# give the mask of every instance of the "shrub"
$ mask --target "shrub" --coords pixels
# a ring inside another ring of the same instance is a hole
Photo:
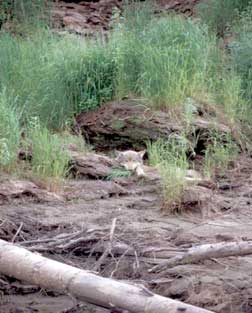
[[[147,149],[150,165],[158,167],[161,177],[161,181],[163,193],[163,204],[164,208],[168,209],[172,209],[174,203],[178,204],[181,198],[183,192],[186,185],[186,171],[188,168],[188,163],[186,157],[186,151],[184,145],[181,146],[177,141],[171,140],[167,141],[159,140],[152,143],[147,143]]]
[[[248,6],[251,0],[205,0],[198,5],[198,13],[202,20],[204,22],[207,24],[210,30],[222,36],[223,36],[226,31],[231,25],[238,16],[238,14]]]
[[[218,172],[218,175],[222,175],[228,167],[233,160],[237,157],[239,150],[236,144],[232,140],[229,135],[223,135],[221,136],[213,131],[211,138],[211,143],[207,147],[205,152],[204,167],[204,173],[208,178],[214,177]]]
[[[73,118],[74,114],[84,110],[94,108],[101,103],[112,98],[114,87],[114,66],[109,47],[100,41],[87,42],[70,35],[60,38],[45,31],[42,31],[35,36],[25,39],[19,39],[6,35],[0,36],[0,85],[5,86],[7,93],[14,94],[17,99],[17,106],[22,114],[22,120],[27,121],[30,117],[37,116],[43,124],[52,129],[58,129],[64,127],[66,121]]]
[[[110,42],[114,47],[114,57],[117,67],[117,86],[116,93],[118,97],[132,94],[137,96],[144,97],[150,104],[156,108],[163,107],[169,108],[174,107],[178,107],[184,102],[187,97],[206,97],[206,94],[211,94],[213,98],[221,86],[215,82],[222,79],[223,56],[217,46],[217,42],[214,35],[209,35],[206,27],[196,23],[192,20],[177,16],[168,15],[158,19],[152,16],[148,10],[144,13],[140,10],[135,10],[131,15],[127,15],[119,25],[113,35]]]
[[[9,98],[4,88],[0,93],[0,167],[7,170],[13,169],[16,164],[19,146],[20,136],[20,131],[19,120],[14,108],[15,103],[13,98]]]
[[[44,127],[39,124],[38,120],[35,119],[30,122],[30,125],[27,131],[26,146],[32,150],[32,158],[31,162],[32,172],[35,176],[45,180],[49,179],[51,184],[52,181],[56,185],[61,182],[66,175],[68,171],[68,167],[70,159],[69,153],[63,149],[62,140],[61,136],[55,133],[55,134],[50,133],[48,129]]]
[[[36,33],[42,27],[48,27],[50,24],[50,16],[52,1],[50,0],[2,0],[0,4],[0,30],[2,25],[4,30],[16,35],[27,36]]]

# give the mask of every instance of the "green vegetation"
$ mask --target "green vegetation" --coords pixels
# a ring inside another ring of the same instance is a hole
[[[168,209],[172,209],[174,203],[178,204],[181,198],[183,192],[186,185],[186,171],[189,165],[187,160],[186,153],[186,147],[176,140],[162,141],[164,140],[158,140],[155,142],[147,144],[147,149],[149,160],[150,165],[158,168],[161,176],[161,180],[163,193],[163,204],[164,208]]]
[[[6,170],[10,170],[15,168],[18,153],[20,138],[20,127],[18,118],[14,108],[15,108],[15,99],[8,96],[4,88],[0,93],[0,167]]]
[[[229,30],[235,19],[238,19],[240,11],[241,12],[250,4],[251,0],[205,0],[198,5],[198,12],[203,21],[208,25],[210,30],[219,35],[223,36],[227,30]]]
[[[0,4],[0,28],[6,21],[11,22],[11,28],[13,32],[17,33],[21,32],[22,33],[29,33],[33,32],[37,30],[43,26],[49,25],[50,21],[50,14],[49,14],[51,6],[51,0],[2,0]]]
[[[114,178],[125,177],[126,177],[126,178],[131,176],[132,174],[132,172],[128,170],[121,168],[115,168],[113,169],[112,169],[111,173],[106,178],[106,180],[113,180]]]
[[[235,26],[233,31],[236,35],[234,40],[230,44],[229,46],[231,54],[231,58],[233,62],[235,69],[240,76],[242,80],[242,90],[244,95],[247,100],[251,101],[252,97],[252,53],[251,55],[252,47],[252,1],[251,5],[241,14],[239,23]],[[251,104],[250,107],[251,110]]]
[[[114,69],[110,59],[109,48],[105,46],[99,41],[89,43],[80,40],[70,35],[62,38],[58,38],[48,32],[44,31],[26,39],[18,39],[4,34],[0,36],[0,65],[1,69],[0,76],[0,88],[5,87],[7,93],[14,96],[17,100],[17,106],[21,114],[22,121],[26,122],[32,117],[38,117],[41,123],[52,129],[59,129],[64,127],[66,122],[73,117],[75,113],[95,107],[102,102],[111,98],[113,91],[113,73]]]
[[[217,47],[216,36],[207,34],[207,29],[203,26],[183,17],[175,16],[164,17],[158,19],[152,16],[148,10],[136,10],[131,15],[122,22],[112,38],[115,43],[115,58],[118,70],[117,75],[117,92],[119,96],[124,96],[132,93],[145,98],[155,107],[180,107],[187,97],[202,96],[210,93],[213,98],[216,92],[220,92],[223,90],[221,84],[217,81],[228,77],[224,70],[223,65],[224,60],[222,54]]]
[[[78,137],[62,136],[62,132],[71,125],[74,115],[92,109],[111,99],[132,96],[144,99],[144,103],[152,109],[160,109],[173,112],[185,123],[185,132],[190,131],[195,107],[193,99],[203,100],[210,106],[215,106],[215,112],[223,112],[222,118],[233,126],[250,119],[252,88],[252,60],[251,56],[252,40],[252,8],[248,1],[230,0],[210,0],[200,5],[199,12],[205,23],[174,15],[163,15],[158,18],[152,14],[152,6],[136,4],[133,10],[126,8],[122,17],[116,16],[114,22],[114,28],[105,40],[101,38],[85,39],[72,35],[60,36],[52,33],[48,27],[49,16],[45,16],[50,1],[42,0],[24,0],[11,2],[4,1],[5,7],[1,4],[0,9],[0,24],[8,20],[21,27],[19,32],[14,31],[15,36],[5,31],[0,32],[0,103],[1,107],[0,144],[0,166],[5,169],[15,167],[20,138],[21,128],[33,153],[31,168],[34,174],[43,178],[50,177],[60,180],[66,175],[69,156],[62,150],[62,146],[73,143],[86,153],[90,148]],[[165,142],[158,141],[148,145],[150,164],[161,168],[165,202],[170,203],[178,199],[185,185],[185,171],[188,165],[185,146],[172,140]],[[222,147],[219,140],[213,134],[212,143],[206,150],[205,170],[210,173],[214,168],[225,167],[229,162],[230,154],[235,155],[235,149],[227,144]],[[218,35],[223,35],[227,30],[236,36],[229,46],[229,55],[220,47]],[[128,175],[115,169],[110,178]],[[26,21],[30,27],[25,27]],[[33,125],[34,120],[39,121]]]
[[[51,180],[50,183],[57,184],[66,176],[68,169],[68,165],[70,160],[70,156],[68,152],[63,149],[63,141],[61,136],[57,134],[51,134],[48,129],[40,125],[37,120],[32,120],[27,130],[27,136],[25,144],[27,149],[31,149],[32,153],[31,168],[34,175],[44,180]]]
[[[221,137],[217,133],[213,133],[211,137],[210,137],[212,142],[208,145],[205,152],[204,165],[203,170],[206,177],[211,178],[215,176],[218,172],[218,175],[222,175],[228,167],[233,160],[237,157],[239,150],[238,146],[233,142],[230,136],[226,135]]]

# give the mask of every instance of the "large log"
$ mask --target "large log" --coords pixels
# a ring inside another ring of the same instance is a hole
[[[170,268],[179,265],[195,263],[201,261],[213,258],[220,258],[234,256],[240,256],[245,255],[252,254],[252,241],[241,241],[239,242],[223,242],[212,244],[206,244],[190,248],[187,252],[171,258],[152,268],[149,272],[159,272],[166,269],[166,268]]]
[[[153,141],[159,139],[166,139],[172,135],[178,136],[184,133],[185,127],[183,123],[171,118],[170,112],[152,110],[138,100],[125,100],[123,101],[117,101],[108,103],[102,106],[97,110],[79,114],[76,118],[76,128],[81,131],[88,141],[94,145],[99,149],[110,149],[120,147],[141,147],[145,146],[147,141]],[[218,124],[206,118],[203,118],[196,115],[191,125],[195,132],[204,140],[209,129],[216,129],[223,133],[231,132],[229,128],[222,124]]]
[[[78,299],[107,308],[117,308],[134,313],[168,313],[176,313],[180,312],[189,313],[212,313],[210,311],[157,295],[153,293],[144,287],[101,277],[90,272],[79,269],[53,260],[51,260],[10,243],[0,240],[0,271],[1,273],[39,286],[43,288],[50,289],[65,293],[70,294]]]

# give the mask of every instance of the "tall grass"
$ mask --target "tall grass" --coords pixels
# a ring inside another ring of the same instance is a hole
[[[167,108],[182,107],[187,97],[203,97],[210,96],[225,101],[225,97],[219,97],[229,87],[229,98],[236,99],[238,85],[234,81],[233,77],[223,71],[223,57],[218,48],[216,39],[214,35],[209,35],[206,27],[179,16],[165,16],[158,19],[152,15],[151,10],[148,6],[140,9],[126,10],[123,18],[105,42],[97,38],[92,40],[86,40],[73,36],[58,37],[46,30],[42,30],[25,38],[15,38],[5,34],[0,34],[0,88],[5,86],[7,94],[15,97],[22,121],[26,122],[32,117],[37,116],[41,123],[52,129],[64,128],[65,123],[72,119],[76,113],[94,108],[116,96],[120,97],[131,95],[142,97],[154,108]]]
[[[2,0],[0,4],[0,29],[2,24],[8,21],[11,21],[8,26],[10,27],[13,32],[18,33],[26,34],[27,33],[33,32],[43,25],[49,25],[50,21],[51,0]]]
[[[172,210],[174,204],[178,204],[181,199],[182,194],[186,185],[186,171],[188,168],[188,163],[186,155],[186,147],[183,143],[183,145],[175,140],[163,141],[165,140],[158,140],[155,142],[147,144],[147,149],[149,160],[150,165],[158,168],[161,176],[161,180],[163,195],[163,206],[165,209]]]
[[[50,187],[53,186],[57,186],[67,174],[69,165],[70,157],[69,153],[63,149],[63,141],[60,135],[50,133],[46,127],[40,125],[38,121],[35,118],[30,124],[27,130],[27,133],[25,145],[32,151],[31,167],[33,175],[38,178],[46,181],[50,183]]]
[[[210,30],[222,36],[223,36],[226,31],[230,30],[230,28],[234,22],[234,20],[238,18],[240,12],[244,10],[249,4],[252,0],[206,0],[201,2],[198,6],[198,13],[201,18],[203,22],[207,24]]]
[[[137,96],[143,97],[155,108],[165,108],[178,107],[184,102],[187,97],[210,97],[216,99],[217,96],[223,92],[226,87],[229,78],[231,79],[230,84],[233,83],[233,76],[224,72],[224,57],[217,45],[217,40],[214,34],[209,34],[207,29],[204,25],[198,24],[191,20],[178,16],[169,15],[157,19],[151,14],[151,10],[148,7],[143,9],[135,9],[134,12],[127,10],[124,18],[115,31],[111,40],[110,44],[114,45],[114,56],[117,66],[117,86],[116,93],[118,97],[133,94]],[[225,78],[226,82],[225,86],[220,83]]]
[[[46,31],[41,31],[34,36],[26,39],[20,39],[14,38],[9,35],[0,35],[0,86],[5,86],[7,94],[14,95],[17,100],[17,105],[22,114],[22,120],[27,121],[30,117],[37,116],[43,124],[54,129],[64,127],[65,122],[72,118],[75,113],[95,107],[104,101],[112,98],[114,87],[113,74],[114,68],[112,59],[110,55],[109,47],[105,46],[101,41],[88,42],[69,35],[60,39]]]
[[[20,130],[19,121],[16,113],[14,108],[15,106],[14,99],[8,96],[4,88],[0,93],[0,168],[7,170],[12,170],[16,166],[16,162],[18,154],[19,145],[20,137]]]
[[[213,178],[218,174],[220,176],[222,175],[231,163],[237,157],[239,150],[238,146],[234,143],[229,135],[221,135],[213,132],[211,136],[211,143],[207,147],[205,153],[205,157],[203,166],[203,170],[206,177]]]

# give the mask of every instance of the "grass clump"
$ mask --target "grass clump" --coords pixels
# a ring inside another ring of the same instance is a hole
[[[0,85],[5,86],[7,94],[13,95],[17,100],[17,107],[22,114],[22,121],[26,122],[32,117],[37,116],[42,124],[52,129],[57,129],[64,128],[65,123],[72,119],[75,114],[79,112],[94,108],[104,101],[106,101],[112,98],[114,87],[113,74],[114,70],[113,61],[110,55],[109,47],[100,41],[87,42],[70,35],[59,38],[47,31],[41,31],[34,36],[24,39],[14,38],[6,34],[0,36]]]
[[[62,140],[61,136],[57,134],[51,134],[46,127],[42,126],[35,120],[30,123],[30,127],[27,131],[27,135],[26,144],[28,148],[32,150],[31,169],[34,176],[45,181],[50,184],[49,187],[56,186],[60,184],[68,172],[68,167],[70,159],[70,155],[67,151],[63,149]]]
[[[71,148],[73,151],[77,151],[84,154],[93,151],[93,147],[89,144],[87,144],[85,140],[82,136],[81,134],[73,134],[68,130],[64,130],[66,131],[61,132],[59,136],[60,136],[61,141],[62,145],[65,149],[69,149],[71,152]]]
[[[186,152],[176,141],[172,140],[167,141],[161,140],[151,143],[147,143],[147,149],[149,160],[150,165],[158,168],[161,176],[161,181],[163,193],[163,205],[165,209],[173,210],[172,209],[174,205],[180,202],[184,189],[186,185],[186,172],[188,168],[188,162],[186,156]]]
[[[111,42],[114,46],[114,57],[117,67],[117,78],[116,93],[119,98],[128,95],[134,95],[145,98],[154,108],[174,108],[179,109],[187,97],[204,98],[212,98],[216,101],[216,96],[224,91],[225,86],[220,82],[224,79],[232,78],[230,74],[224,71],[224,60],[223,55],[217,45],[217,40],[214,34],[209,34],[206,26],[180,16],[176,16],[170,15],[157,18],[152,14],[148,7],[143,9],[135,9],[134,12],[126,10],[126,14],[123,21],[119,24],[112,37]]]
[[[236,71],[240,76],[242,80],[242,90],[245,97],[250,102],[252,98],[252,56],[251,52],[252,48],[252,1],[251,4],[246,11],[242,14],[239,22],[234,29],[236,33],[235,39],[229,46],[231,54],[231,59],[233,63],[234,67]]]
[[[223,36],[227,30],[229,30],[235,19],[237,19],[239,15],[239,12],[243,11],[249,4],[251,0],[205,0],[198,5],[198,13],[204,23],[206,23],[211,31],[218,34],[218,35]]]
[[[114,170],[113,168],[111,172],[106,178],[106,180],[112,180],[116,178],[127,178],[131,176],[132,174],[132,172],[128,170],[120,168],[114,168]]]
[[[16,166],[16,164],[18,153],[20,138],[20,128],[19,121],[18,117],[14,108],[15,107],[15,103],[13,98],[9,98],[4,88],[0,93],[0,168],[7,170],[13,170]]]
[[[203,168],[205,176],[209,178],[215,177],[217,173],[220,177],[225,171],[231,163],[238,156],[239,150],[238,146],[233,142],[229,135],[220,135],[214,132],[211,137],[211,143],[207,147],[205,151],[204,165]]]
[[[52,1],[50,0],[3,0],[0,4],[0,28],[5,22],[9,22],[7,29],[12,32],[16,34],[27,34],[36,32],[41,26],[50,25],[50,12]]]

